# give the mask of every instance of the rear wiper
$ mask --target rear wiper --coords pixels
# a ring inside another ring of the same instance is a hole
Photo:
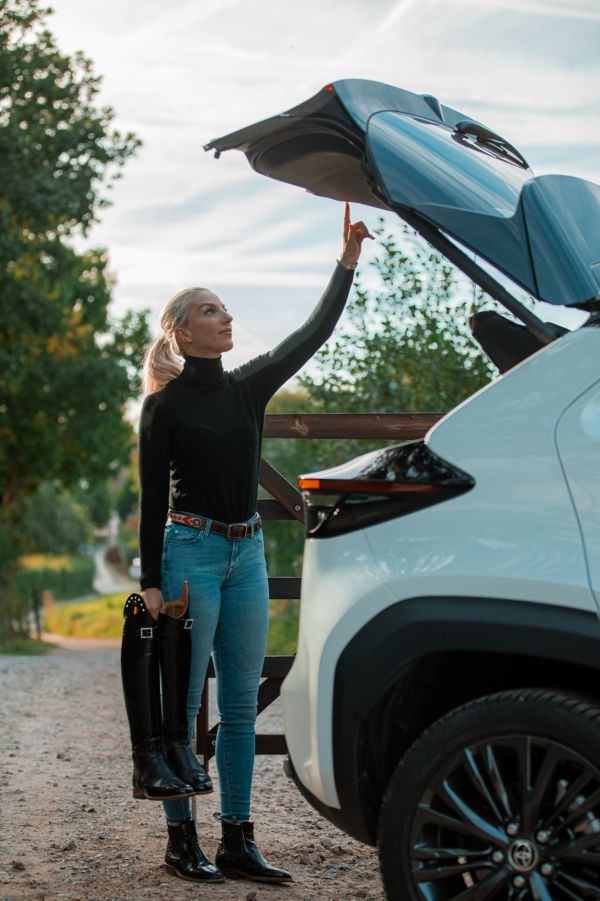
[[[479,144],[490,147],[494,152],[498,153],[505,158],[528,170],[529,166],[526,160],[518,150],[504,138],[474,120],[462,120],[455,125],[455,130],[462,134],[474,136]]]

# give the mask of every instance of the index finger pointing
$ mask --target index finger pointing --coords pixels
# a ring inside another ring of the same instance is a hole
[[[350,230],[350,209],[348,201],[345,202],[344,227],[344,239],[347,240],[349,236]]]

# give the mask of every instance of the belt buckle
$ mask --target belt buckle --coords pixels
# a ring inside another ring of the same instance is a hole
[[[227,530],[226,537],[230,540],[239,539],[247,537],[248,533],[249,523],[232,523],[227,525]],[[230,534],[230,530],[232,527],[239,528],[240,526],[244,526],[245,531],[243,535],[239,536],[233,536]]]
[[[152,638],[153,636],[153,627],[149,626],[151,627],[141,627],[140,630],[140,637],[143,638]]]
[[[184,625],[184,629],[187,630],[191,629],[193,625],[194,619],[192,618],[187,618],[185,621]]]

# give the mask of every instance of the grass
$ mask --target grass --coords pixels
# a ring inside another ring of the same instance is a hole
[[[294,654],[297,648],[298,624],[298,602],[292,602],[292,607],[288,601],[271,600],[270,605],[269,630],[267,645],[267,656],[274,656],[282,655],[287,656]]]
[[[122,635],[124,598],[122,592],[117,594],[105,595],[93,600],[67,603],[60,603],[52,609],[45,612],[45,626],[47,631],[64,636],[80,638],[118,638]]]
[[[73,564],[72,556],[65,554],[61,555],[53,554],[29,554],[21,556],[19,560],[21,566],[25,569],[36,571],[54,570],[57,571],[69,569]]]
[[[124,597],[122,592],[82,602],[60,604],[45,613],[45,627],[47,631],[65,636],[81,638],[120,638],[122,634]],[[270,617],[267,655],[292,655],[296,649],[298,624],[297,604],[291,607],[287,601],[272,600],[270,606]]]
[[[53,650],[58,646],[54,643],[31,638],[22,638],[10,643],[0,643],[0,654],[7,655],[40,655],[45,654]]]

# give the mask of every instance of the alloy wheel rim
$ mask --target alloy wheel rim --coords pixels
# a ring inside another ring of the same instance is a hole
[[[538,899],[542,901],[587,901],[598,898],[600,883],[600,770],[582,755],[565,744],[543,737],[514,733],[471,744],[459,750],[433,778],[416,806],[411,829],[410,856],[413,887],[423,901],[491,901],[503,899]]]

